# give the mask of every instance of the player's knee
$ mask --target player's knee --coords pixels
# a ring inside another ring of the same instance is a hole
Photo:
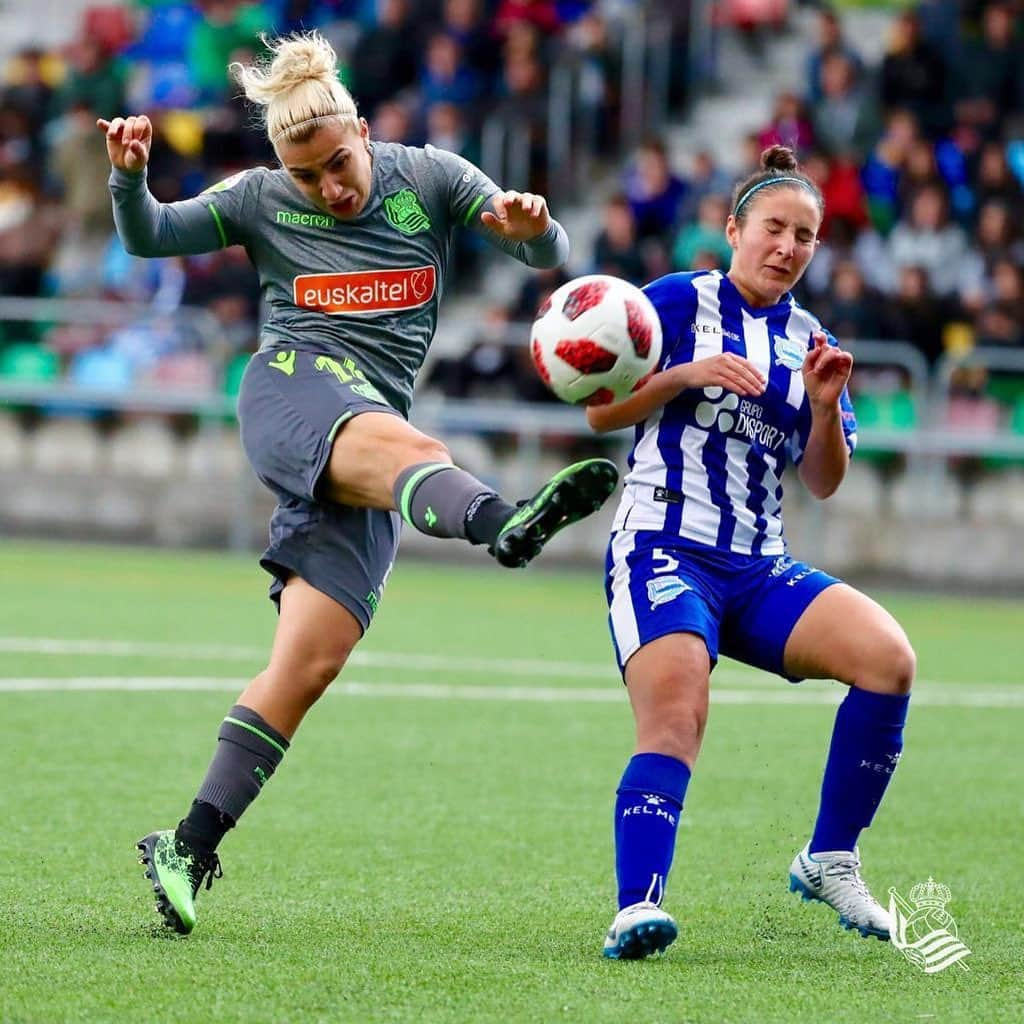
[[[638,740],[641,748],[673,756],[692,765],[701,744],[707,720],[707,708],[702,705],[696,705],[684,702],[678,702],[663,707],[645,721],[638,721]]]
[[[866,671],[869,688],[902,695],[910,692],[916,672],[917,662],[915,651],[904,634],[900,630],[880,638],[869,645],[868,650],[872,653]]]
[[[447,447],[442,441],[423,435],[413,442],[408,453],[408,463],[411,465],[419,463],[451,463],[453,460]]]
[[[890,671],[897,693],[905,694],[910,692],[916,674],[917,662],[916,653],[906,637],[902,637],[893,647],[890,657]]]
[[[309,653],[298,681],[304,701],[308,706],[314,703],[337,677],[344,666],[352,649],[342,643],[338,643],[324,647]]]

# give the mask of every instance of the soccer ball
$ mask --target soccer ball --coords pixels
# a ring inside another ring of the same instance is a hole
[[[531,355],[538,374],[556,396],[569,404],[602,405],[622,400],[643,385],[656,368],[661,354],[662,338],[660,320],[652,304],[640,289],[621,279],[605,275],[591,275],[577,278],[559,287],[540,307],[531,332]]]

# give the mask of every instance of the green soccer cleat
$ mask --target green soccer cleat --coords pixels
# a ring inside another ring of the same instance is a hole
[[[505,524],[489,551],[503,567],[518,568],[527,565],[560,530],[584,518],[601,507],[614,491],[618,481],[618,470],[608,459],[594,458],[575,463],[554,475],[535,496],[521,504]]]
[[[146,866],[145,876],[151,880],[156,897],[156,911],[162,915],[165,925],[182,934],[189,934],[196,924],[195,898],[205,879],[207,889],[212,887],[213,879],[222,876],[220,861],[216,853],[203,856],[186,842],[176,838],[174,830],[162,830],[147,835],[136,844],[140,852],[139,862]]]

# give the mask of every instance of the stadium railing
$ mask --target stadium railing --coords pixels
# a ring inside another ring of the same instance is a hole
[[[978,365],[1024,375],[1024,353],[982,349],[960,357],[946,357],[931,377],[923,357],[908,344],[859,340],[851,345],[859,368],[895,367],[909,383],[908,392],[917,414],[912,423],[896,427],[864,424],[859,433],[860,451],[907,455],[907,469],[933,476],[944,460],[963,456],[1024,461],[1024,433],[1005,423],[992,432],[950,429],[942,414],[957,367]],[[510,398],[452,399],[427,392],[417,396],[411,421],[420,428],[456,443],[457,438],[511,439],[512,455],[500,461],[488,456],[484,461],[498,484],[509,493],[525,492],[536,479],[552,445],[595,440],[581,410],[557,404],[526,403]],[[91,411],[197,417],[199,431],[224,431],[234,412],[235,399],[230,389],[200,390],[168,387],[84,388],[64,379],[34,380],[0,376],[0,406],[32,407],[44,414],[89,416]],[[187,323],[207,343],[222,372],[226,358],[214,318],[204,310],[182,309],[158,315],[148,306],[94,301],[1,299],[0,321],[13,322],[99,324],[113,327],[170,315],[179,324]],[[252,507],[260,486],[245,468],[225,496],[237,513],[232,518],[230,545],[237,548],[250,548],[264,529],[262,520],[243,511]],[[610,455],[622,461],[633,434],[629,430],[602,439]],[[510,344],[522,346],[522,325],[512,325],[507,335]]]

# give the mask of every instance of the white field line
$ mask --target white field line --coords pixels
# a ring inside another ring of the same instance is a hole
[[[471,658],[443,655],[356,651],[349,657],[348,666],[357,668],[409,670],[419,672],[437,672],[510,675],[522,678],[577,679],[617,682],[619,678],[609,644],[608,656],[605,662],[578,662],[531,659]],[[264,665],[270,648],[233,645],[197,645],[150,642],[92,640],[70,640],[48,637],[0,637],[0,653],[113,658],[151,658],[175,661],[249,662]],[[774,689],[781,684],[776,676],[726,661],[718,666],[713,675],[713,684],[736,684]],[[1007,684],[993,683],[918,680],[917,686],[945,686],[965,690],[1003,692]]]
[[[618,686],[603,688],[446,685],[420,682],[399,684],[387,682],[340,681],[329,687],[328,695],[355,697],[556,703],[608,703],[625,704],[625,697]],[[205,691],[238,693],[249,680],[214,677],[113,677],[22,677],[0,678],[0,693],[67,692],[174,692]],[[746,689],[711,690],[712,703],[748,705],[836,705],[846,691],[837,687],[810,689],[779,683],[778,690]],[[1024,688],[1009,687],[1002,690],[960,690],[950,687],[926,688],[915,691],[914,706],[938,706],[1011,709],[1024,707]]]

